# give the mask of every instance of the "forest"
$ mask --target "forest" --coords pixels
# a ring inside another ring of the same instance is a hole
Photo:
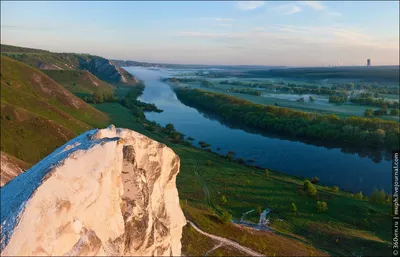
[[[344,118],[340,118],[333,114],[328,115],[298,111],[287,108],[274,106],[257,104],[238,98],[222,94],[209,92],[202,90],[177,87],[174,89],[179,100],[187,105],[211,112],[228,121],[238,123],[267,132],[271,132],[290,136],[290,137],[314,140],[321,142],[332,142],[339,143],[344,146],[363,147],[376,147],[390,149],[397,149],[400,131],[398,122],[392,121],[388,121],[375,118],[352,117]]]

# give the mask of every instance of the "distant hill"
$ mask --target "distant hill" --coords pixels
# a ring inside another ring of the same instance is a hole
[[[8,154],[28,163],[33,164],[49,154],[56,148],[77,135],[93,127],[103,127],[107,125],[109,121],[108,116],[88,104],[75,96],[41,71],[24,63],[14,60],[5,56],[1,56],[1,150]]]
[[[281,69],[259,70],[255,70],[249,71],[247,75],[250,77],[286,77],[310,79],[358,79],[366,81],[389,82],[398,83],[400,78],[400,73],[399,66],[384,66],[362,67],[358,67],[336,67],[328,68],[324,67],[306,68],[293,68]]]
[[[287,66],[274,66],[252,65],[213,65],[191,64],[178,64],[156,63],[151,63],[134,61],[112,60],[110,61],[116,65],[116,66],[121,67],[138,66],[142,67],[165,68],[188,69],[209,69],[216,68],[220,69],[243,70],[255,70],[253,69],[261,70],[276,69],[280,68],[284,68]]]
[[[24,53],[50,53],[49,51],[45,50],[35,49],[31,48],[21,47],[16,46],[8,45],[1,44],[0,47],[0,52],[7,52]]]
[[[85,54],[65,53],[53,53],[48,51],[5,45],[1,45],[1,54],[28,64],[36,68],[43,70],[87,70],[98,78],[114,85],[125,85],[130,86],[138,84],[139,81],[132,75],[126,71],[116,66],[107,59],[102,57]]]

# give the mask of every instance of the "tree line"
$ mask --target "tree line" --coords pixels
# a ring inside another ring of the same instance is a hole
[[[287,135],[298,139],[302,138],[306,139],[315,140],[319,142],[334,142],[345,146],[360,147],[384,147],[390,149],[397,149],[400,132],[398,123],[394,121],[388,121],[375,118],[352,117],[346,118],[340,118],[336,115],[332,114],[328,115],[298,111],[288,108],[257,104],[238,98],[222,94],[204,91],[199,89],[175,88],[175,91],[179,100],[188,105],[212,112],[225,120],[238,123],[264,131]]]

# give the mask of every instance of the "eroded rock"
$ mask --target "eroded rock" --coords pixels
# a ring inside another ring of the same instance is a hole
[[[112,126],[106,129],[89,131],[64,145],[27,171],[14,179],[1,189],[1,255],[58,255],[76,256],[101,255],[113,256],[120,255],[170,255],[179,256],[181,252],[181,233],[186,221],[179,204],[178,194],[175,183],[180,164],[179,158],[171,149],[136,132],[126,129],[119,129]]]

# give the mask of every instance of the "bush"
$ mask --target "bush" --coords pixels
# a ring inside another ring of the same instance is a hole
[[[328,209],[327,203],[322,201],[317,201],[317,211],[320,212],[326,212]]]
[[[228,212],[224,211],[222,214],[222,217],[221,215],[220,220],[223,221],[221,222],[225,224],[229,222],[230,222],[231,218],[232,220],[232,215]]]
[[[265,169],[265,174],[268,178],[269,176],[269,170],[267,169]]]
[[[166,125],[165,128],[166,130],[171,132],[176,130],[175,129],[175,128],[173,124],[170,123]]]
[[[383,203],[385,202],[385,197],[386,197],[385,193],[383,189],[380,191],[379,191],[376,189],[375,189],[372,194],[370,198],[371,203],[372,202]]]
[[[339,191],[339,187],[338,186],[334,186],[332,189],[332,190],[334,193],[338,193]]]
[[[311,183],[316,184],[318,184],[320,180],[319,179],[319,178],[314,176],[311,180]]]
[[[228,201],[226,196],[224,195],[221,196],[221,200],[220,200],[222,205],[225,205]]]
[[[293,203],[291,204],[292,212],[296,213],[297,212],[297,208],[295,204]]]
[[[373,109],[369,108],[365,110],[364,115],[366,117],[371,117],[375,114],[374,113]]]
[[[306,191],[309,196],[316,196],[317,192],[317,190],[313,184],[308,180],[307,179],[304,183],[304,191]]]
[[[361,190],[360,192],[354,195],[354,198],[362,200],[360,199],[363,199],[363,195]]]

